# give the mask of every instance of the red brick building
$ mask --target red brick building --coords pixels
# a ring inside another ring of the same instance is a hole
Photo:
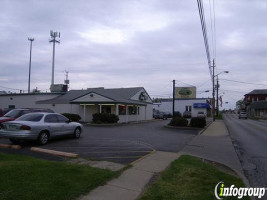
[[[251,117],[257,117],[265,119],[267,119],[267,89],[256,89],[245,95],[245,97],[244,102],[247,108],[248,115]]]
[[[246,105],[248,105],[252,103],[253,102],[263,101],[267,101],[267,89],[256,89],[254,90],[249,93],[245,95],[245,97],[244,101]]]

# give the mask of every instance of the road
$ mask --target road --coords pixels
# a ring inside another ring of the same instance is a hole
[[[247,119],[248,120],[242,119],[238,119],[238,116],[234,114],[225,114],[224,118],[226,125],[229,131],[242,166],[245,174],[249,181],[251,186],[256,187],[267,187],[267,122],[264,122]]]

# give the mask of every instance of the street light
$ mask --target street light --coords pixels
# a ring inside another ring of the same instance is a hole
[[[223,71],[214,76],[218,77],[217,78],[216,93],[217,91],[216,105],[216,109],[217,107],[216,111],[216,115],[218,118],[219,112],[219,104],[218,100],[219,98],[218,94],[219,86],[218,76],[223,73],[229,73],[229,71]]]
[[[31,63],[32,49],[32,43],[34,40],[34,38],[28,38],[28,39],[30,42],[30,56],[29,67],[29,71],[28,86],[28,93],[30,93],[30,85],[31,71]]]

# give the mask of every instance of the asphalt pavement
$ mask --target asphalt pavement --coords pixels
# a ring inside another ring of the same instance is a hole
[[[51,141],[46,146],[41,146],[42,148],[54,150],[79,154],[83,158],[94,160],[104,160],[124,164],[128,164],[156,150],[158,151],[173,152],[179,152],[184,146],[187,143],[196,135],[197,135],[199,130],[179,129],[172,129],[164,127],[169,123],[169,120],[157,120],[143,123],[137,123],[105,127],[98,127],[85,125],[84,130],[80,139],[63,139]],[[22,150],[15,151],[26,154],[29,153],[37,158],[39,154],[35,153],[29,152],[29,148],[33,146],[38,146],[35,142],[24,143]],[[9,141],[1,139],[0,143],[9,143]],[[49,156],[48,159],[60,159],[57,157],[53,157]],[[40,154],[41,158],[46,158],[45,154]],[[1,151],[14,151],[12,150],[0,150]]]
[[[267,126],[266,122],[257,121],[248,119],[238,119],[238,116],[234,114],[225,114],[224,117],[225,122],[230,133],[230,135],[233,141],[234,146],[237,152],[242,166],[245,174],[249,181],[251,186],[256,187],[267,187]]]

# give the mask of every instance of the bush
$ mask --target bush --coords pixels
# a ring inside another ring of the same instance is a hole
[[[99,124],[104,123],[117,123],[119,121],[119,117],[118,116],[114,114],[102,113],[95,113],[94,115],[93,113],[93,118],[92,122],[95,123]]]
[[[193,118],[191,118],[190,126],[191,125],[193,127],[195,127],[202,128],[206,126],[206,118],[202,117],[204,118],[195,117]]]
[[[172,117],[171,123],[170,121],[169,125],[174,126],[180,127],[184,127],[188,126],[188,120],[184,118],[180,117],[174,117],[173,119]]]
[[[81,118],[78,114],[66,113],[61,114],[66,117],[70,120],[76,122],[80,121],[81,119]]]

